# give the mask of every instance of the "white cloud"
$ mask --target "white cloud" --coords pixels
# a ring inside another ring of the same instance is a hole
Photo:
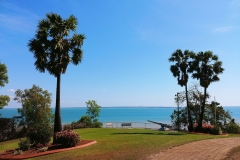
[[[233,28],[234,27],[223,27],[219,28],[215,28],[213,31],[213,32],[222,33],[231,31]]]
[[[10,89],[6,91],[10,92],[15,92],[15,90],[13,89]]]

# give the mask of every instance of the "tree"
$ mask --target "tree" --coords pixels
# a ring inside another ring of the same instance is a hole
[[[207,123],[209,123],[214,126],[219,126],[222,128],[226,128],[231,121],[231,117],[229,113],[229,111],[225,111],[221,105],[220,107],[220,103],[212,101],[211,103],[206,103],[206,107],[204,112],[203,121]],[[180,112],[179,117],[179,122],[178,121],[178,114],[177,110],[174,110],[174,111],[171,116],[170,115],[173,124],[175,125],[179,123],[180,124],[181,128],[185,127],[187,124],[187,107],[182,107],[184,108],[181,108],[179,112]],[[192,120],[197,122],[199,119],[199,109],[198,104],[190,103],[190,113],[192,117]],[[215,118],[216,116],[216,120]]]
[[[5,64],[2,64],[0,61],[0,87],[4,87],[8,82],[7,68]],[[5,106],[7,106],[9,101],[10,101],[10,97],[6,95],[0,95],[0,109],[1,109]]]
[[[211,101],[213,102],[206,104],[205,113],[207,114],[205,115],[204,116],[205,121],[210,122],[210,124],[214,125],[218,125],[222,128],[231,121],[231,116],[229,112],[230,111],[225,111],[222,106],[219,105],[221,104],[215,101]]]
[[[177,77],[178,83],[181,87],[185,86],[186,101],[188,114],[188,124],[189,122],[188,130],[191,132],[193,129],[193,124],[190,112],[190,109],[188,99],[188,91],[187,87],[188,79],[189,59],[192,54],[194,54],[194,53],[188,50],[186,50],[183,52],[179,49],[173,53],[169,59],[170,62],[177,62],[173,65],[171,65],[170,69],[174,77]]]
[[[86,102],[87,107],[87,111],[86,114],[91,118],[92,122],[93,122],[95,118],[99,116],[101,106],[98,105],[95,100],[88,100],[90,101]]]
[[[41,143],[42,144],[46,144],[50,141],[52,134],[53,114],[52,116],[50,105],[51,107],[51,93],[48,93],[48,91],[41,88],[35,85],[30,89],[26,89],[23,91],[19,89],[15,92],[15,96],[14,100],[18,101],[17,102],[22,104],[22,108],[19,108],[18,111],[21,115],[23,118],[21,123],[25,129],[26,127],[27,129],[27,137],[30,138],[31,142]]]
[[[33,53],[36,60],[34,64],[37,70],[44,73],[46,69],[50,74],[55,76],[57,78],[56,97],[55,119],[54,124],[54,132],[58,132],[62,130],[62,127],[60,111],[60,86],[61,74],[64,74],[66,72],[68,64],[73,63],[71,64],[78,65],[82,60],[83,52],[81,48],[83,44],[85,37],[83,34],[76,34],[77,22],[77,18],[72,15],[68,19],[63,19],[57,14],[51,13],[46,15],[46,19],[39,20],[38,27],[35,37],[29,41],[28,46],[29,46],[29,50]],[[72,35],[72,37],[69,36]]]
[[[201,112],[200,117],[198,123],[198,131],[201,131],[202,129],[202,122],[204,114],[205,108],[206,99],[207,93],[207,89],[212,82],[216,82],[220,80],[221,79],[217,76],[222,73],[223,73],[224,69],[223,67],[222,69],[222,62],[220,61],[218,61],[218,56],[213,54],[213,52],[211,51],[207,51],[205,52],[200,52],[197,54],[193,54],[191,55],[192,61],[188,63],[190,64],[189,72],[193,73],[192,74],[192,78],[196,79],[200,81],[200,85],[204,88],[204,96],[203,101],[201,105]]]

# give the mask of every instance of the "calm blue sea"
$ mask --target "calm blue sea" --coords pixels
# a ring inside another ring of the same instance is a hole
[[[99,121],[105,123],[115,123],[113,124],[118,125],[117,123],[125,122],[140,123],[148,123],[147,120],[150,120],[164,123],[171,124],[171,120],[170,116],[173,112],[173,110],[177,108],[173,107],[102,107],[101,110],[100,114]],[[68,107],[64,108],[61,108],[62,123],[65,124],[71,123],[73,121],[78,121],[81,117],[82,116],[86,114],[86,108],[84,107]],[[236,107],[225,107],[224,106],[225,110],[229,110],[230,113],[237,123],[240,123],[240,106]],[[17,108],[9,108],[5,107],[5,108],[0,110],[0,114],[2,114],[2,117],[8,117],[10,118],[16,115],[18,115]],[[54,114],[54,109],[52,109],[52,110]]]

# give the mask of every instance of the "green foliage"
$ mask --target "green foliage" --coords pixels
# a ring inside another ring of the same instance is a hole
[[[86,128],[86,124],[79,121],[80,122],[72,122],[71,125],[72,129]]]
[[[7,106],[9,101],[10,101],[10,97],[6,95],[0,95],[0,109],[1,109],[5,106]]]
[[[54,13],[46,14],[46,18],[39,21],[37,31],[35,37],[29,41],[28,46],[29,46],[29,50],[33,53],[36,60],[34,64],[37,70],[41,72],[45,72],[46,70],[57,78],[58,74],[65,73],[68,65],[70,62],[77,66],[81,62],[83,53],[81,49],[85,36],[82,34],[78,34],[75,32],[77,28],[77,18],[72,15],[68,19],[64,19],[59,15]],[[72,37],[68,36],[72,35]]]
[[[217,126],[214,126],[211,131],[211,134],[219,135],[223,133],[222,132],[221,127]]]
[[[23,140],[22,139],[18,139],[21,141],[17,144],[19,145],[19,149],[23,151],[29,150],[33,144],[31,144],[31,142],[29,138],[27,138]]]
[[[93,122],[92,127],[95,128],[100,128],[104,125],[102,123],[97,120],[99,119],[94,119]]]
[[[45,145],[49,142],[52,135],[52,131],[53,117],[50,106],[51,104],[51,95],[47,90],[43,90],[39,87],[35,85],[30,89],[25,89],[24,91],[20,90],[15,91],[15,96],[14,100],[22,104],[22,108],[19,108],[18,111],[21,115],[23,118],[21,122],[22,125],[27,129],[27,133],[26,136],[30,139],[31,143],[41,143]]]
[[[30,140],[36,144],[40,143],[41,144],[45,145],[49,143],[51,139],[51,138],[53,135],[53,131],[49,125],[49,128],[46,127],[44,123],[40,124],[39,123],[35,125],[34,124],[34,129],[33,127],[29,127],[27,131],[26,136],[29,137]]]
[[[7,71],[8,73],[6,65],[0,62],[0,87],[4,87],[6,83],[7,85],[8,82],[8,78]]]
[[[2,141],[6,140],[11,139],[12,136],[11,132],[12,134],[12,127],[13,129],[12,120],[11,118],[0,118],[0,127],[1,125],[0,130],[0,141]]]
[[[206,103],[203,115],[203,122],[205,122],[215,125],[216,124],[222,128],[225,128],[228,123],[231,119],[231,115],[230,115],[229,111],[224,110],[222,106],[221,107],[219,102],[213,101],[210,102],[208,99],[211,96],[208,94],[206,94],[206,98],[207,103]],[[189,102],[190,114],[194,122],[198,122],[200,118],[201,111],[200,104],[203,103],[204,96],[202,92],[199,90],[198,85],[194,84],[190,88],[188,92]],[[188,108],[184,107],[180,109],[180,113],[179,120],[180,126],[184,126],[188,125],[187,118],[187,109]],[[171,116],[172,122],[175,125],[177,125],[177,115],[178,117],[177,110],[176,111],[175,109]],[[182,105],[186,101],[185,94],[184,92],[180,92],[179,97],[179,101]],[[203,123],[202,124],[202,132],[206,132],[204,128],[203,127]],[[196,128],[193,129],[196,131]],[[197,131],[199,131],[198,128]],[[209,129],[208,132],[210,132]]]
[[[231,121],[228,125],[227,123],[225,130],[227,133],[240,133],[240,126],[233,121],[235,120]]]
[[[0,61],[0,87],[4,87],[8,82],[7,68],[5,64],[2,64]],[[0,95],[0,109],[1,109],[5,106],[7,106],[9,101],[10,101],[10,97],[6,95]],[[1,117],[1,113],[0,115]]]
[[[56,144],[60,144],[64,146],[65,147],[73,147],[80,141],[80,137],[78,133],[77,133],[73,130],[63,130],[65,131],[57,132],[55,134]]]
[[[85,124],[86,127],[91,128],[92,126],[92,121],[90,117],[88,116],[82,116],[80,120],[79,119],[78,124],[79,122]]]
[[[171,120],[174,127],[174,130],[175,128],[176,130],[179,123],[179,127],[181,131],[182,129],[187,127],[188,122],[187,115],[187,109],[185,106],[184,108],[180,108],[179,110],[179,122],[178,119],[178,111],[176,110],[174,110],[174,111],[170,117],[171,117]]]
[[[98,105],[95,100],[88,100],[90,101],[86,102],[87,108],[87,112],[86,113],[92,120],[93,122],[93,118],[94,119],[99,116],[101,106]]]

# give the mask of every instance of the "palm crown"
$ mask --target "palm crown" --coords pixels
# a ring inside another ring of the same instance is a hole
[[[34,38],[30,40],[28,45],[29,49],[33,53],[36,60],[34,64],[35,64],[37,70],[44,73],[46,69],[49,73],[55,76],[62,73],[65,73],[68,65],[70,63],[77,65],[82,59],[83,52],[80,47],[83,45],[83,41],[86,37],[82,34],[78,34],[74,33],[72,37],[69,38],[71,31],[75,33],[77,26],[77,19],[72,15],[67,19],[63,20],[60,16],[56,14],[51,13],[46,15],[47,19],[40,20],[38,25],[38,29]]]
[[[207,51],[205,52],[200,52],[196,55],[192,55],[192,57],[190,57],[194,60],[190,62],[190,66],[189,71],[192,72],[193,72],[192,77],[200,80],[200,85],[203,87],[208,88],[208,87],[212,82],[216,82],[220,80],[218,76],[218,74],[219,74],[223,73],[224,69],[223,67],[222,69],[222,62],[220,61],[218,61],[218,57],[217,55],[213,55],[212,51]]]

